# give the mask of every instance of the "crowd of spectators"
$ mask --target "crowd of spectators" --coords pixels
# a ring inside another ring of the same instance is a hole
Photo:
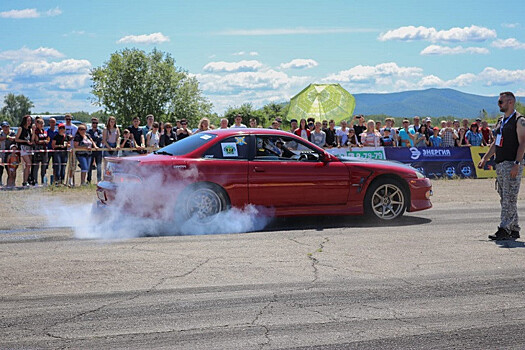
[[[194,134],[216,128],[208,118],[202,118],[195,129],[190,128],[186,119],[177,120],[174,124],[157,122],[152,114],[146,116],[146,125],[142,126],[140,117],[134,117],[131,125],[121,131],[115,117],[109,116],[104,128],[99,128],[99,120],[93,117],[90,125],[82,124],[77,126],[72,123],[72,115],[66,114],[64,123],[57,124],[54,118],[49,118],[49,127],[44,128],[44,120],[38,116],[34,119],[28,115],[23,117],[16,133],[12,132],[8,122],[1,123],[0,140],[0,186],[4,186],[3,179],[4,169],[7,176],[6,185],[10,187],[15,185],[17,166],[23,165],[22,186],[34,186],[47,183],[47,172],[51,161],[53,170],[49,182],[58,185],[66,185],[66,179],[71,180],[67,185],[74,186],[74,172],[77,165],[81,168],[80,186],[92,182],[92,173],[96,170],[97,182],[102,179],[103,160],[105,156],[126,156],[146,153],[165,146]],[[291,119],[288,131],[323,148],[348,147],[459,147],[490,145],[493,140],[493,134],[486,121],[478,119],[471,124],[468,119],[458,120],[444,120],[433,126],[431,118],[420,119],[417,115],[411,120],[404,119],[401,126],[396,127],[394,118],[386,118],[384,125],[379,121],[367,120],[361,115],[356,115],[351,121],[342,120],[338,128],[333,120],[317,121],[313,118],[297,120]],[[236,128],[246,128],[241,115],[236,115],[232,126],[226,118],[220,120],[219,129]],[[282,118],[276,118],[268,128],[284,130]],[[249,118],[249,128],[261,127],[255,118]],[[69,167],[69,174],[66,174],[67,165],[74,161],[74,165]]]
[[[395,119],[386,117],[384,126],[381,121],[367,120],[360,114],[350,121],[342,120],[337,128],[334,121],[317,121],[313,118],[297,120],[292,119],[290,132],[310,141],[318,146],[325,148],[346,147],[462,147],[491,145],[493,138],[493,134],[487,122],[478,118],[471,124],[468,119],[441,121],[438,126],[433,126],[431,117],[423,120],[416,115],[412,120],[404,119],[400,127],[395,127]]]

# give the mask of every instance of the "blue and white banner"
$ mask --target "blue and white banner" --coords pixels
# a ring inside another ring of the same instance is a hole
[[[409,148],[401,147],[396,148],[392,147],[384,148],[386,159],[391,160],[395,160],[404,163],[409,164],[420,171],[428,177],[451,177],[455,176],[464,177],[476,177],[476,173],[472,158],[470,147],[431,148],[419,148],[413,147]]]

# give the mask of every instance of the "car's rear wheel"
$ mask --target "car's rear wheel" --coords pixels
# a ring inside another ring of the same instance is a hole
[[[408,197],[405,192],[401,184],[398,180],[387,178],[379,179],[372,184],[365,197],[365,214],[371,218],[377,218],[383,220],[392,220],[401,217],[406,209]]]
[[[181,200],[181,206],[179,206],[183,212],[183,217],[187,220],[193,220],[200,223],[206,223],[210,222],[221,212],[229,208],[229,202],[225,191],[217,185],[204,183],[192,186],[183,192]]]

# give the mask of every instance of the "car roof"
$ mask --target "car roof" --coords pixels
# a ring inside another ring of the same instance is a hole
[[[207,133],[216,134],[219,136],[226,136],[224,137],[231,136],[241,134],[249,134],[279,135],[284,136],[291,135],[291,133],[286,131],[264,128],[231,128],[227,129],[216,129],[204,131]]]

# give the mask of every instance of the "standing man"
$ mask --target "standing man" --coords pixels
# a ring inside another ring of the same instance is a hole
[[[92,175],[93,165],[95,165],[97,173],[97,182],[100,182],[102,179],[102,150],[97,150],[92,152],[91,161],[91,166],[88,171],[87,180],[88,183],[91,183]],[[99,120],[94,116],[91,121],[92,124],[90,130],[87,131],[88,134],[97,147],[98,148],[102,148],[102,131],[98,127]]]
[[[449,119],[449,121],[446,121],[446,125],[440,130],[439,135],[442,139],[442,147],[454,147],[457,139],[459,138],[457,131],[452,127],[452,123]]]
[[[147,133],[152,129],[152,127],[154,120],[154,116],[151,114],[150,114],[146,116],[147,122],[147,123],[142,129],[142,133],[145,141]]]
[[[228,129],[228,119],[226,118],[222,118],[220,121],[220,129]]]
[[[517,201],[524,164],[523,160],[525,152],[525,120],[523,116],[515,110],[515,95],[511,92],[501,92],[499,98],[498,103],[500,110],[504,115],[499,119],[495,129],[495,140],[491,145],[488,151],[483,157],[477,166],[482,169],[494,153],[495,156],[497,180],[496,181],[498,192],[500,196],[501,212],[501,221],[496,233],[488,236],[492,240],[502,240],[515,239],[520,237],[519,231],[520,231],[517,208]]]
[[[142,130],[140,127],[140,119],[138,116],[134,116],[132,120],[132,125],[127,128],[129,130],[133,137],[135,142],[136,148],[143,149],[145,144],[144,140],[145,140]],[[139,154],[141,153],[136,151],[135,151],[131,151]]]
[[[246,125],[242,124],[242,116],[239,114],[238,113],[235,117],[234,121],[234,125],[233,125],[229,128],[246,128]]]
[[[323,131],[325,132],[326,136],[326,142],[325,147],[329,148],[336,147],[337,147],[337,139],[335,127],[335,120],[331,119],[328,124],[328,128],[324,128]]]

